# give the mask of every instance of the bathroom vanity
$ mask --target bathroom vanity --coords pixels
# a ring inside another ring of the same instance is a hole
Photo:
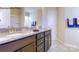
[[[0,37],[0,52],[43,52],[48,51],[49,47],[50,49],[51,43],[51,30],[50,29],[48,30],[41,30],[37,32],[33,32],[25,33],[27,32],[23,33],[20,33],[16,35],[15,34],[11,36],[12,35],[7,36],[3,38],[2,37],[3,41],[2,42]]]

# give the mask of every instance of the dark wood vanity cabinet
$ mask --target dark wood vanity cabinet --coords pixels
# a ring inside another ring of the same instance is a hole
[[[37,34],[36,39],[36,47],[37,45],[36,50],[38,52],[44,52],[45,51],[44,48],[44,38],[45,40],[44,36],[44,32]]]
[[[37,47],[37,52],[44,52],[44,42],[42,43],[38,46]]]
[[[37,45],[36,44],[37,48],[36,51],[39,52],[43,52],[48,51],[49,47],[50,49],[51,43],[51,30],[50,30],[37,34],[37,41],[36,39],[37,43],[36,41]]]
[[[36,52],[36,42],[35,37],[37,36],[33,35],[35,36],[30,37],[30,39],[29,39],[31,42],[23,47],[15,51],[18,52]]]
[[[49,30],[47,31],[41,32],[37,34],[32,35],[27,37],[21,38],[17,40],[16,40],[3,44],[0,45],[0,52],[43,52],[48,51],[49,47],[50,49],[51,43],[51,31]]]
[[[46,31],[45,34],[45,51],[48,51],[49,47],[50,49],[51,43],[51,31],[49,30],[50,31]]]
[[[17,52],[21,52],[30,51],[35,52],[36,48],[35,50],[35,42],[34,44],[35,40],[35,37],[37,36],[34,35],[32,36],[31,36],[23,38],[10,42],[0,45],[0,51],[3,52],[14,52],[12,51]],[[27,48],[27,49],[26,50],[26,48]]]
[[[35,45],[36,44],[32,43],[28,45],[23,47],[23,48],[20,49],[15,52],[36,52]]]

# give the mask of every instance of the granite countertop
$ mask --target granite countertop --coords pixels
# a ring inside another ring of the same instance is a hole
[[[25,30],[19,32],[11,33],[13,34],[8,33],[5,35],[0,34],[0,44],[3,44],[11,41],[18,40],[21,38],[30,36],[36,34],[41,33],[39,32],[43,32],[51,29],[42,29],[37,32],[34,32],[30,30],[27,31]]]

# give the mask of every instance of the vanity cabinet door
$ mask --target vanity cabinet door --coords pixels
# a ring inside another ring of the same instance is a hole
[[[38,46],[36,48],[37,52],[44,52],[44,32],[40,32],[42,33],[37,34],[36,44],[37,42],[36,46]]]
[[[44,42],[38,46],[37,47],[37,52],[44,52]]]
[[[45,33],[47,34],[47,36],[46,34],[45,37],[45,51],[48,51],[49,47],[50,49],[51,43],[51,32],[49,30],[49,32]],[[47,33],[50,33],[48,34]]]
[[[50,49],[51,43],[51,35],[48,35],[48,46]]]
[[[36,44],[33,43],[29,44],[29,45],[24,47],[24,48],[21,49],[21,52],[35,52],[36,51],[35,46],[35,45]]]
[[[44,38],[40,38],[42,39],[37,40],[37,46],[41,44],[42,43],[44,43]]]
[[[45,36],[45,51],[46,51],[50,48],[51,44],[51,39],[49,34],[46,38]]]
[[[45,51],[49,50],[48,49],[48,42],[46,36],[45,38]]]

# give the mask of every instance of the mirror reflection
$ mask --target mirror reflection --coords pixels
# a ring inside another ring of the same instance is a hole
[[[41,19],[42,21],[42,8],[38,7],[25,7],[27,8],[23,7],[3,7],[1,8],[0,9],[0,32],[3,32],[9,30],[7,29],[11,29],[11,31],[14,30],[15,31],[20,28],[33,28],[35,26],[37,26],[39,28],[43,27],[42,26],[41,22],[42,23]],[[15,28],[16,28],[16,29],[15,30]],[[3,31],[3,29],[4,29],[4,30]],[[6,30],[5,31],[5,29],[6,29]],[[22,29],[20,29],[20,30],[21,30]]]

